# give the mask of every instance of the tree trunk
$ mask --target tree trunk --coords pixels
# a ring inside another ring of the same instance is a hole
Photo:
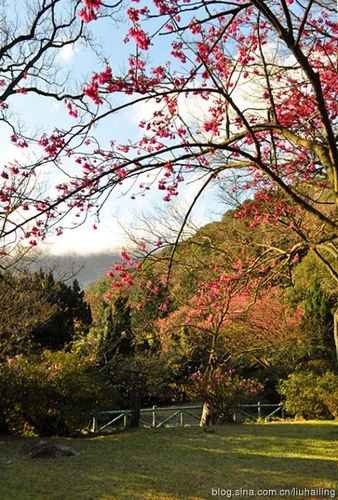
[[[333,318],[334,316],[334,338],[336,354],[336,361],[338,366],[338,308],[334,313]]]
[[[215,425],[216,423],[216,415],[210,404],[211,403],[205,402],[203,405],[202,414],[200,422],[200,426],[202,427],[206,425],[209,426],[209,424]]]
[[[141,407],[142,394],[142,390],[140,388],[136,388],[136,390],[132,392],[131,403],[131,409],[130,428],[134,428],[139,426],[140,413]]]

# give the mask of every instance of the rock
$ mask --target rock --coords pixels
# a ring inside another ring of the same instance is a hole
[[[79,452],[69,447],[53,443],[49,441],[45,441],[41,440],[24,447],[19,451],[18,458],[24,459],[43,458],[59,458],[72,456],[76,456]]]

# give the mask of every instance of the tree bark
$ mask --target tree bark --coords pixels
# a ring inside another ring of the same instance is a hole
[[[334,338],[336,353],[336,361],[338,366],[338,310],[337,308],[333,315],[334,319]]]
[[[216,415],[213,409],[210,404],[211,403],[205,402],[203,405],[202,414],[200,422],[200,426],[202,427],[206,425],[209,426],[209,424],[215,425],[216,423]]]
[[[140,413],[141,407],[142,394],[142,390],[138,388],[136,388],[136,390],[132,392],[131,403],[131,413],[130,424],[130,428],[134,428],[139,426]]]

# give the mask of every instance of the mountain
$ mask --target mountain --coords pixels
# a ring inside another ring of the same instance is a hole
[[[120,260],[120,255],[117,253],[103,252],[83,255],[77,254],[64,254],[60,255],[42,254],[32,263],[31,268],[33,272],[41,267],[54,270],[55,277],[65,282],[71,282],[76,279],[82,289],[100,279],[106,275],[113,263]]]

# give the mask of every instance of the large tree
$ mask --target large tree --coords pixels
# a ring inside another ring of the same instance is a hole
[[[126,70],[119,73],[107,59],[101,71],[95,72],[81,90],[80,109],[92,103],[97,107],[94,115],[68,130],[58,130],[51,135],[42,134],[38,141],[42,149],[41,158],[30,170],[51,162],[59,165],[67,157],[73,159],[71,180],[66,175],[57,187],[57,195],[27,201],[35,209],[17,222],[16,227],[23,227],[36,218],[40,225],[25,231],[33,243],[44,233],[49,224],[56,225],[70,209],[79,215],[92,211],[98,215],[108,195],[128,180],[135,180],[133,187],[127,186],[132,198],[144,195],[151,186],[163,193],[165,202],[175,198],[186,181],[198,179],[195,201],[209,185],[221,185],[237,204],[236,216],[250,220],[252,225],[282,225],[297,238],[292,245],[274,244],[273,239],[263,242],[257,266],[267,268],[270,261],[274,268],[295,261],[311,250],[338,281],[337,257],[338,253],[337,225],[338,185],[337,117],[337,33],[336,2],[327,0],[221,1],[158,0],[152,4],[136,4],[126,9],[130,24],[124,41],[132,47]],[[103,120],[112,120],[122,109],[135,113],[142,105],[152,111],[139,124],[142,134],[124,144],[116,144],[113,136],[108,144],[98,141],[93,126]],[[100,0],[85,0],[82,18],[89,22],[106,8]],[[26,139],[17,133],[13,140],[20,145]],[[78,112],[72,104],[70,111],[73,115]],[[63,164],[66,171],[69,160]]]

